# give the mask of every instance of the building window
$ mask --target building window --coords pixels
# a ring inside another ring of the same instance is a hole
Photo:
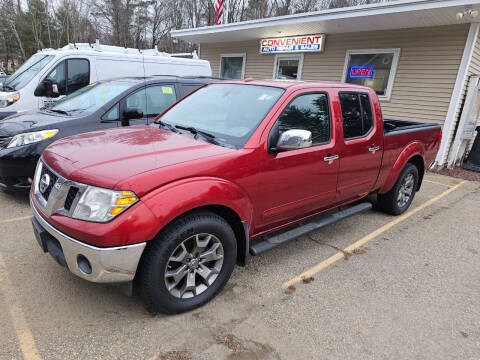
[[[221,56],[220,77],[231,79],[243,79],[245,71],[245,60],[246,56],[243,52],[243,54],[222,54]]]
[[[391,95],[395,74],[397,68],[400,49],[383,49],[381,50],[352,50],[347,52],[343,77],[344,82],[367,86],[373,88],[381,100],[389,100]]]
[[[274,79],[293,80],[301,80],[301,75],[303,63],[303,54],[299,54],[297,55],[276,55],[275,60],[275,64],[273,77]]]

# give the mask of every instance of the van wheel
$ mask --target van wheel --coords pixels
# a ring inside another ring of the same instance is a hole
[[[380,209],[385,212],[392,215],[397,215],[401,214],[407,210],[411,204],[415,195],[418,186],[419,176],[417,167],[410,163],[407,163],[401,173],[392,189],[385,194],[378,194],[377,198]]]
[[[203,211],[182,217],[168,225],[149,245],[143,254],[136,282],[139,292],[145,299],[150,309],[156,311],[164,313],[180,313],[194,309],[209,301],[224,287],[231,275],[236,261],[237,251],[236,239],[232,229],[224,219],[214,213]]]

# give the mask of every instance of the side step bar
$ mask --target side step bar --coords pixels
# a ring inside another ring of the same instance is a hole
[[[363,202],[348,208],[335,212],[329,216],[319,217],[302,222],[292,229],[279,233],[277,231],[275,235],[266,235],[261,237],[261,240],[250,247],[250,253],[255,256],[302,236],[321,228],[352,216],[356,214],[370,210],[372,208],[372,204],[368,202]]]

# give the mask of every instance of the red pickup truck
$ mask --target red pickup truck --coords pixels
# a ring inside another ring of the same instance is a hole
[[[32,220],[35,234],[40,246],[74,274],[92,282],[128,282],[136,287],[153,309],[168,313],[187,311],[203,304],[216,295],[229,279],[235,264],[246,265],[249,254],[256,255],[326,225],[372,208],[372,204],[363,200],[368,194],[377,194],[379,208],[395,216],[406,211],[420,187],[425,170],[433,161],[441,140],[440,125],[383,119],[379,101],[374,91],[366,87],[335,83],[258,81],[248,80],[210,83],[182,99],[160,115],[152,126],[135,126],[93,132],[62,139],[49,146],[39,161],[30,196],[34,216]]]

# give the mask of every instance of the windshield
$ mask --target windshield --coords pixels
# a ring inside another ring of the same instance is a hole
[[[283,93],[283,89],[273,87],[241,84],[212,84],[198,90],[184,99],[162,116],[161,121],[185,127],[192,127],[215,135],[218,140],[238,147],[242,147]]]
[[[112,83],[94,83],[84,87],[76,91],[59,101],[56,105],[51,108],[51,110],[56,111],[79,114],[91,114],[99,109],[108,102],[132,86],[132,84],[126,83]]]
[[[9,87],[15,90],[19,90],[25,86],[47,65],[54,57],[53,55],[36,54],[31,57],[11,76],[8,79],[4,84],[5,87]]]

